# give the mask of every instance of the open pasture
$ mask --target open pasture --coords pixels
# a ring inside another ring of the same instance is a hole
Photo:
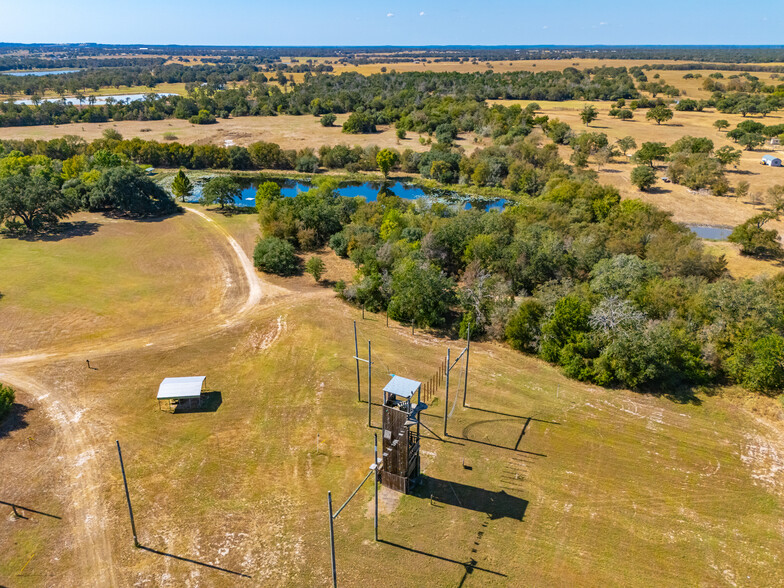
[[[181,119],[167,119],[155,121],[126,121],[99,123],[76,123],[55,126],[13,127],[0,128],[0,139],[49,139],[70,135],[78,135],[88,141],[101,137],[105,129],[110,128],[117,130],[127,139],[138,137],[147,140],[165,141],[164,134],[173,133],[179,143],[212,144],[222,145],[231,144],[245,146],[258,141],[275,142],[285,149],[318,148],[323,145],[341,144],[366,146],[373,145],[398,149],[410,148],[417,151],[425,151],[430,147],[420,144],[418,133],[409,133],[406,139],[398,141],[394,127],[380,125],[376,134],[343,134],[341,126],[349,115],[338,115],[335,126],[323,128],[318,117],[307,115],[299,116],[281,115],[269,117],[242,117],[218,120],[217,124],[197,125]],[[470,149],[474,148],[473,135],[468,134],[459,143]]]
[[[368,470],[375,428],[367,428],[366,373],[361,371],[362,401],[357,402],[352,321],[358,321],[361,356],[367,339],[373,340],[373,402],[391,373],[426,381],[435,372],[447,349],[463,344],[385,321],[383,315],[360,315],[306,275],[285,279],[247,275],[246,264],[257,230],[253,215],[226,217],[195,207],[199,212],[161,221],[162,234],[151,233],[146,224],[121,221],[134,242],[150,241],[168,255],[145,261],[146,247],[126,247],[125,264],[148,264],[160,278],[158,297],[175,300],[182,287],[172,266],[211,268],[228,260],[227,275],[210,275],[199,285],[210,288],[213,314],[194,322],[186,305],[171,305],[158,328],[167,336],[148,338],[144,319],[98,341],[37,341],[37,348],[0,356],[0,378],[18,387],[17,410],[0,434],[0,498],[4,520],[0,528],[0,584],[18,586],[187,586],[328,585],[330,581],[326,491],[331,490],[338,507]],[[774,585],[784,553],[780,520],[784,467],[780,408],[772,401],[732,395],[666,398],[587,386],[564,378],[552,367],[497,344],[475,342],[471,349],[467,409],[458,401],[443,437],[443,386],[422,421],[432,429],[423,442],[423,482],[413,496],[382,493],[380,542],[373,543],[372,488],[365,486],[336,522],[338,576],[341,586],[364,586],[370,576],[381,586],[483,586],[580,584],[590,577],[592,585]],[[39,263],[56,256],[63,275],[94,263],[95,282],[73,281],[74,293],[84,293],[118,277],[100,261],[113,255],[113,233],[104,228],[83,237],[90,254],[64,239],[37,253]],[[154,394],[163,376],[206,375],[212,399],[205,412],[170,414],[158,411]],[[121,440],[141,548],[133,548],[114,439]],[[27,256],[28,242],[4,241],[0,275],[9,275],[8,259]],[[39,284],[19,282],[0,303],[4,308],[24,296],[45,305],[33,292]],[[351,267],[326,252],[328,282],[351,276]],[[127,309],[115,304],[105,309],[110,320],[126,321]],[[55,324],[66,311],[57,298],[46,308]],[[9,519],[10,503],[20,505],[25,519]],[[165,240],[168,233],[182,238],[182,247]],[[189,244],[195,229],[203,246]],[[374,426],[379,424],[380,410],[373,406]],[[84,366],[85,350],[94,369]],[[463,389],[454,378],[452,393]]]

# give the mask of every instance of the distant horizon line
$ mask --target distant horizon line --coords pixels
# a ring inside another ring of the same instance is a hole
[[[784,49],[784,44],[618,44],[543,44],[527,45],[505,44],[496,45],[476,44],[399,44],[371,45],[298,45],[294,44],[272,45],[183,44],[175,43],[166,44],[154,43],[117,43],[77,42],[7,42],[0,42],[0,47],[101,47],[134,48],[140,50],[155,48],[194,48],[213,49],[217,48],[234,49],[396,49],[595,49],[674,48],[697,48],[714,49],[718,48],[759,49]]]

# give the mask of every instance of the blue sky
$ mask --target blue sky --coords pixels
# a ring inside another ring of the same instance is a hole
[[[782,44],[784,18],[777,2],[754,6],[734,0],[665,0],[631,3],[606,0],[576,1],[449,0],[319,0],[271,1],[265,0],[124,0],[83,0],[69,3],[62,0],[5,0],[0,25],[0,40],[7,42],[88,42],[130,44],[280,45],[378,45],[467,44],[495,45],[570,44]]]

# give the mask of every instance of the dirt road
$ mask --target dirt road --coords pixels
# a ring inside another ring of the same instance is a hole
[[[67,487],[69,510],[67,521],[74,525],[70,533],[77,562],[80,568],[76,575],[83,586],[118,586],[107,527],[107,510],[99,492],[110,453],[96,443],[96,424],[80,417],[89,407],[84,406],[85,397],[72,387],[65,385],[55,390],[36,381],[29,373],[51,361],[89,357],[93,359],[151,346],[170,348],[187,344],[248,320],[250,313],[259,307],[283,301],[289,291],[261,280],[247,254],[229,232],[203,212],[187,206],[189,212],[201,217],[219,239],[223,239],[233,253],[234,265],[231,278],[232,287],[242,287],[246,295],[237,307],[208,315],[201,322],[174,323],[156,333],[154,342],[148,334],[128,333],[116,339],[65,349],[58,348],[56,344],[30,353],[0,357],[0,380],[14,387],[34,405],[43,408],[57,435]]]

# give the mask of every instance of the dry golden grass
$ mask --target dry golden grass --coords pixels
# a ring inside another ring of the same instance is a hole
[[[401,150],[408,148],[418,151],[428,150],[429,146],[420,145],[418,133],[409,133],[406,139],[398,141],[394,127],[380,125],[378,133],[357,135],[343,133],[340,126],[349,115],[339,115],[334,127],[323,127],[318,118],[309,115],[297,116],[282,115],[271,117],[242,117],[218,120],[214,125],[193,125],[186,120],[176,119],[167,119],[156,121],[125,121],[101,123],[76,123],[56,126],[14,127],[0,128],[0,139],[42,139],[47,140],[68,135],[78,135],[89,141],[99,138],[106,128],[117,129],[125,139],[136,137],[148,140],[164,141],[164,134],[172,133],[177,137],[176,141],[187,144],[213,144],[224,145],[227,140],[236,145],[246,146],[254,142],[263,141],[276,143],[285,149],[318,148],[323,145],[341,144],[366,146],[373,145]],[[473,135],[466,135],[457,144],[463,144],[469,151],[474,149]]]
[[[61,517],[56,519],[24,510],[28,518],[0,524],[0,584],[24,587],[103,585],[316,586],[330,583],[326,490],[339,506],[368,470],[375,431],[365,426],[367,404],[356,401],[351,322],[358,319],[361,344],[372,338],[374,395],[392,372],[423,380],[434,373],[447,348],[462,344],[384,322],[383,316],[361,315],[306,277],[269,280],[286,292],[259,305],[244,320],[202,337],[186,337],[191,326],[174,312],[168,317],[184,336],[171,346],[115,347],[94,357],[94,371],[76,356],[2,367],[38,388],[19,387],[19,403],[30,409],[22,418],[26,425],[0,437],[0,499]],[[750,585],[770,585],[780,570],[782,486],[781,412],[772,401],[702,397],[690,403],[589,386],[563,378],[554,368],[494,343],[472,344],[468,409],[456,406],[446,443],[427,433],[423,445],[424,484],[415,495],[383,497],[379,543],[372,542],[371,489],[366,486],[335,522],[340,585],[364,586],[379,573],[379,562],[400,575],[385,577],[380,584],[399,586],[626,585],[719,585],[745,577]],[[206,374],[210,388],[221,392],[222,403],[215,412],[170,415],[156,410],[154,393],[163,375]],[[121,439],[140,542],[152,551],[132,547],[114,440]],[[222,217],[209,211],[210,219],[231,231],[245,248],[257,230],[253,216]],[[85,567],[90,548],[76,534],[81,528],[104,540],[109,558]],[[210,264],[209,254],[167,246],[170,257],[192,264]],[[422,419],[440,435],[443,423],[443,390]],[[65,268],[82,264],[74,252],[49,251]],[[161,284],[175,295],[179,287],[168,271],[161,271]],[[89,471],[92,503],[85,504],[81,485]],[[94,257],[103,253],[103,235],[94,235]],[[128,262],[139,263],[144,252],[128,249]],[[149,238],[141,225],[130,224],[142,240]],[[117,305],[109,314],[119,318],[129,310]],[[85,509],[100,513],[101,518],[84,518]],[[89,581],[106,570],[104,584]],[[34,553],[24,575],[15,575]],[[204,234],[219,237],[205,222]]]

